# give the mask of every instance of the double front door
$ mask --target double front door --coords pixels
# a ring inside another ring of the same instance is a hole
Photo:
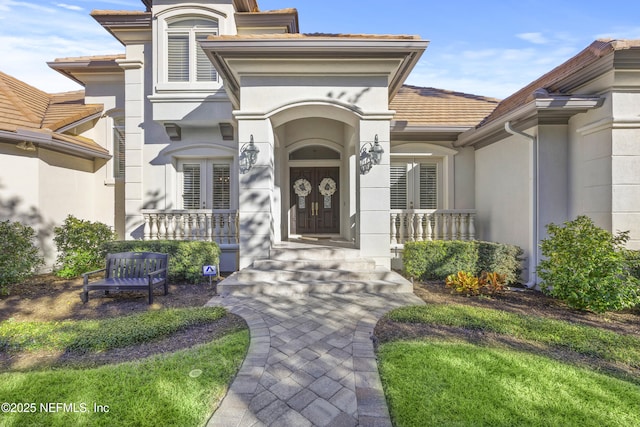
[[[295,167],[290,170],[291,181],[290,185],[291,215],[292,232],[296,234],[315,234],[330,233],[334,234],[340,232],[339,211],[339,167]]]

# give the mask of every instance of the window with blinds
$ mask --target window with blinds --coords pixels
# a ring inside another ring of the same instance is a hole
[[[218,35],[218,21],[202,18],[190,18],[172,22],[168,24],[167,47],[167,81],[172,82],[179,82],[198,81],[209,82],[218,80],[217,72],[200,46],[198,42],[205,40],[211,35]]]
[[[437,183],[437,164],[420,164],[420,186],[419,184],[420,201],[419,205],[421,209],[437,209],[438,194]]]
[[[168,81],[173,82],[184,82],[189,81],[189,34],[170,34],[168,37],[168,53],[167,57],[168,61]]]
[[[125,133],[124,118],[114,118],[113,133],[113,157],[114,161],[113,163],[114,171],[113,169],[114,178],[125,178]]]
[[[390,188],[391,198],[390,205],[391,209],[407,209],[407,168],[406,163],[402,165],[392,165],[390,169]]]
[[[221,164],[214,164],[212,170],[212,193],[213,209],[230,209],[230,165]]]
[[[201,164],[183,164],[183,209],[200,209],[201,205]]]
[[[390,168],[390,209],[438,209],[438,163],[416,163],[410,161],[406,162],[392,164]]]

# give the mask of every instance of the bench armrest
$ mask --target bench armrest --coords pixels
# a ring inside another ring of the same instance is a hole
[[[83,283],[87,285],[88,281],[89,276],[102,272],[106,272],[106,268],[104,268],[102,269],[96,270],[85,273],[82,274],[83,279]]]
[[[150,273],[148,273],[148,276],[154,276],[167,271],[167,269],[165,268],[157,270],[156,270]]]

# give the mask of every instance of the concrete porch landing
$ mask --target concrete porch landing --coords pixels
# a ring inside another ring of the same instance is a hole
[[[247,356],[221,405],[208,422],[207,427],[283,426],[288,427],[329,426],[391,426],[389,415],[379,376],[371,337],[377,321],[383,314],[396,307],[421,304],[421,300],[411,293],[375,294],[340,294],[332,293],[290,297],[268,295],[215,297],[206,305],[211,306],[223,306],[246,319],[250,329],[251,341]]]
[[[398,274],[385,268],[376,267],[374,259],[360,258],[360,252],[340,242],[330,245],[323,241],[302,243],[297,241],[280,243],[271,249],[269,259],[257,260],[249,267],[234,273],[218,284],[218,292],[224,296],[272,295],[287,296],[335,293],[411,293],[413,288],[411,283]]]

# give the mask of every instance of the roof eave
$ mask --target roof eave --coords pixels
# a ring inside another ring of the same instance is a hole
[[[503,128],[506,122],[514,122],[514,128],[521,130],[535,124],[566,124],[570,118],[576,114],[600,107],[604,102],[604,98],[600,96],[579,96],[558,95],[554,96],[539,97],[484,125],[469,130],[461,134],[454,146],[458,147],[469,146],[480,148],[491,144],[511,135]]]
[[[402,58],[400,64],[389,82],[389,100],[393,98],[419,60],[429,42],[418,38],[396,38],[380,39],[372,38],[319,37],[297,38],[291,39],[274,37],[267,39],[221,39],[211,38],[200,43],[203,49],[225,81],[225,86],[236,107],[239,96],[240,83],[233,73],[227,61],[233,58],[262,56],[273,58],[277,53],[289,58],[300,58],[317,59],[325,57],[342,58],[349,59],[370,57],[374,55],[381,58],[390,57]]]
[[[0,140],[20,142],[26,141],[31,142],[45,148],[83,158],[92,160],[99,159],[108,160],[113,157],[105,151],[82,146],[70,143],[59,139],[55,139],[56,133],[39,131],[31,129],[25,132],[19,129],[17,132],[4,131],[0,130]]]
[[[130,40],[145,40],[151,37],[150,31],[152,26],[152,14],[149,12],[133,12],[125,14],[117,11],[105,11],[95,10],[91,12],[91,16],[111,34],[115,38],[122,43],[125,47]]]

